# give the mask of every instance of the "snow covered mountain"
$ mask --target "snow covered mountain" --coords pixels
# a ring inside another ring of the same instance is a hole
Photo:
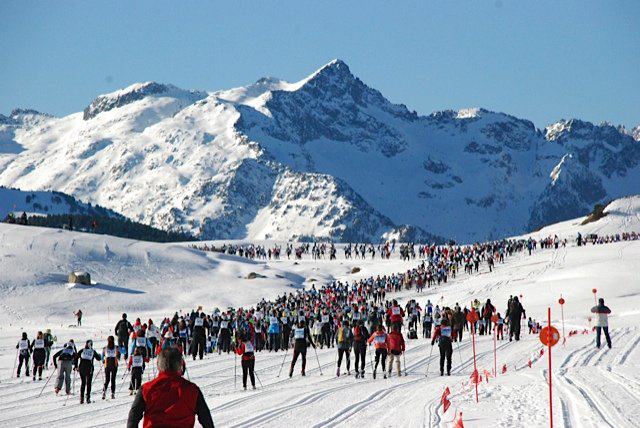
[[[108,209],[81,202],[70,196],[59,192],[51,191],[23,191],[0,186],[0,221],[4,220],[9,213],[13,213],[17,218],[24,212],[28,215],[56,215],[79,214],[102,217],[124,218],[124,217]]]
[[[165,229],[181,226],[202,238],[297,239],[314,236],[346,241],[379,239],[383,236],[404,239],[433,238],[429,233],[463,241],[481,240],[514,235],[551,223],[587,214],[596,203],[640,192],[640,142],[622,129],[606,124],[595,125],[577,120],[562,120],[540,131],[530,121],[482,109],[437,112],[423,117],[399,104],[394,104],[353,75],[345,63],[336,59],[296,84],[266,77],[249,86],[208,93],[149,82],[97,97],[84,111],[58,119],[25,109],[0,118],[0,184],[25,189],[58,190],[115,210],[135,220]]]

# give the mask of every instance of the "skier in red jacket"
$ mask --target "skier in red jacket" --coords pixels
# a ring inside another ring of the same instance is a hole
[[[405,342],[402,333],[400,333],[398,327],[394,326],[388,336],[389,358],[388,369],[388,373],[390,377],[393,367],[393,363],[395,359],[397,367],[397,372],[398,376],[401,376],[401,367],[400,356],[404,353],[405,349]]]
[[[399,306],[397,301],[393,299],[392,305],[387,311],[387,315],[389,322],[391,326],[397,326],[399,331],[402,325],[405,314],[403,309]]]
[[[181,376],[182,362],[182,356],[179,350],[175,348],[170,348],[162,351],[158,357],[158,363],[159,375],[155,380],[145,383],[136,396],[129,413],[127,427],[132,428],[137,427],[144,416],[143,427],[148,428],[163,426],[180,427],[193,427],[195,423],[195,418],[197,414],[199,423],[206,428],[213,428],[214,426],[210,412],[202,393],[198,386],[188,381]]]

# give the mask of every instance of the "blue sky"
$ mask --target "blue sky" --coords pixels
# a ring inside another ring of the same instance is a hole
[[[28,107],[60,115],[82,110],[96,95],[118,89],[135,82],[153,80],[193,89],[213,90],[248,84],[265,75],[297,81],[334,58],[343,59],[357,76],[395,102],[402,102],[422,115],[446,108],[484,107],[533,120],[540,127],[561,118],[575,117],[597,122],[604,120],[629,126],[640,124],[640,1],[421,1],[414,2],[370,1],[281,1],[175,2],[161,1],[93,2],[89,1],[41,2],[1,0],[0,5],[0,113],[7,114],[13,107]]]

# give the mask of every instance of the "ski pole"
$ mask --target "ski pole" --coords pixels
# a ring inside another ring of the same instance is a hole
[[[36,398],[39,398],[42,394],[44,390],[48,384],[50,380],[53,376],[57,370],[57,368],[56,366],[48,378],[45,384]]]
[[[102,370],[102,364],[101,364],[99,369],[95,376],[94,377],[92,383],[96,383],[95,382],[99,375]]]
[[[238,388],[237,387],[237,354],[234,350],[234,389]]]
[[[260,383],[261,387],[261,388],[265,388],[264,387],[259,377],[257,372],[255,370],[254,372],[255,376],[259,383]]]
[[[431,350],[429,356],[428,364],[427,365],[427,369],[425,375],[425,377],[428,377],[429,367],[430,367],[431,359],[433,351],[433,347],[432,345]]]
[[[118,389],[118,393],[120,393],[122,389],[126,382],[125,381],[126,376],[130,373],[130,369],[127,369],[121,379],[121,384]]]
[[[406,361],[406,352],[407,351],[403,352],[403,362],[404,366],[405,376],[407,376]]]
[[[189,381],[190,381],[190,377],[188,371],[187,365],[185,359],[184,361],[184,357],[183,359],[185,371],[186,374]]]
[[[459,345],[460,341],[456,341],[457,345],[457,347],[459,355],[461,366],[462,364],[462,359],[461,354],[460,347]]]
[[[280,368],[279,372],[277,376],[279,378],[283,367],[285,362],[288,351],[288,347],[285,352],[285,354]]]
[[[370,365],[373,374],[374,371],[373,360],[373,358],[371,356],[371,350],[370,346],[368,346],[368,350]]]
[[[78,369],[74,370],[73,371],[72,391],[72,395],[75,395],[75,382],[77,370]]]
[[[17,359],[18,361],[19,350],[16,350],[16,356],[15,356],[13,368],[12,372],[12,376],[10,377],[17,377],[16,369]]]
[[[318,356],[316,347],[314,347],[314,351],[316,356],[317,361],[321,377],[323,375],[320,364]]]

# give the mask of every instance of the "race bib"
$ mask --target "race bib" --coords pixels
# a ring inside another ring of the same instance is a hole
[[[81,358],[85,360],[89,360],[93,359],[94,355],[94,353],[93,349],[84,349],[81,354]]]
[[[132,359],[132,366],[135,367],[142,367],[143,363],[143,357],[141,356],[133,356]]]
[[[146,339],[143,337],[139,337],[137,338],[136,339],[136,346],[139,347],[146,347]]]
[[[36,339],[35,342],[35,348],[38,349],[44,349],[45,345],[45,343],[44,339]]]
[[[186,338],[187,336],[187,330],[180,330],[179,332],[179,336],[182,338]]]
[[[360,313],[356,312],[354,313],[353,314],[353,320],[360,320],[361,316]]]
[[[442,327],[441,330],[441,336],[450,338],[452,333],[452,331],[451,327]]]
[[[27,340],[20,340],[19,343],[19,349],[20,351],[27,350],[29,346],[29,344]]]
[[[392,314],[395,315],[400,315],[401,313],[400,307],[392,307]]]
[[[245,353],[253,353],[255,349],[253,343],[249,341],[245,342],[244,341],[245,349]]]
[[[198,327],[202,327],[203,326],[204,320],[201,318],[196,318],[194,322],[194,325]]]
[[[294,331],[294,338],[297,339],[303,339],[305,335],[305,332],[303,328],[296,328]]]
[[[281,319],[282,323],[287,324],[288,322],[288,317],[281,317]]]
[[[228,328],[228,321],[222,321],[221,324],[221,329],[225,329]]]
[[[305,322],[306,320],[305,316],[301,315],[299,316],[298,317],[298,321],[301,322]]]
[[[106,358],[115,358],[116,356],[116,350],[114,347],[113,349],[105,348],[104,354]]]
[[[219,322],[217,321],[212,321],[212,327],[219,327]]]
[[[386,336],[384,335],[376,335],[374,338],[374,342],[378,344],[385,343],[386,341]]]
[[[74,352],[73,348],[69,347],[70,348],[66,348],[63,350],[63,354],[68,355],[73,355]]]
[[[425,314],[424,319],[426,322],[431,322],[431,316],[427,315],[426,316]]]
[[[271,316],[270,315],[269,320],[270,325],[278,324],[278,320],[275,316]]]
[[[329,316],[327,315],[322,315],[322,323],[329,323]]]

